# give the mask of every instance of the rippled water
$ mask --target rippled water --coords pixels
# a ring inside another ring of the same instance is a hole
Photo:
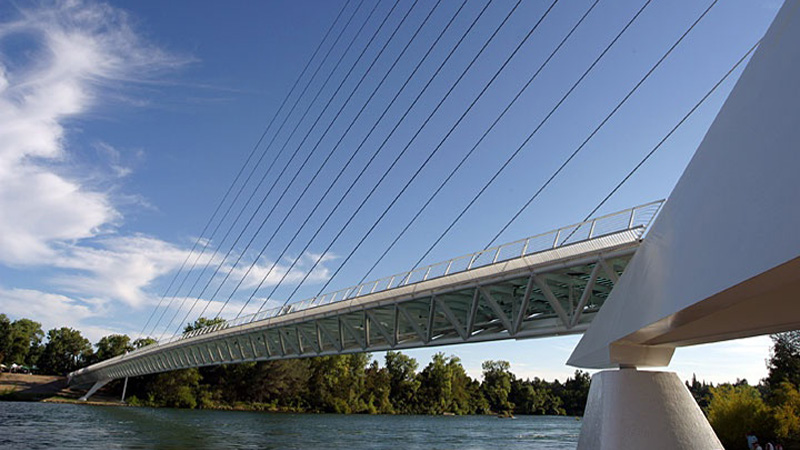
[[[231,448],[286,449],[351,449],[358,448],[381,449],[575,449],[581,423],[573,417],[522,416],[512,420],[483,416],[458,417],[446,416],[376,416],[289,414],[112,407],[99,407],[63,404],[0,402],[0,448],[64,448],[97,449],[120,448],[204,449]]]

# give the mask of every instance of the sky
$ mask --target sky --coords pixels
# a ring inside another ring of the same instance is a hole
[[[644,4],[646,0],[527,2],[498,1],[324,0],[222,3],[209,1],[0,1],[0,313],[37,320],[46,328],[77,327],[93,342],[110,333],[169,335],[201,313],[229,318],[312,296],[411,269],[419,259],[428,264],[482,249],[690,26],[712,2],[653,0],[594,66],[590,65]],[[494,242],[508,242],[582,220],[763,35],[782,3],[776,0],[718,1],[564,169]],[[741,71],[740,66],[595,214],[608,213],[667,197]],[[564,363],[580,337],[570,336],[408,351],[424,365],[436,350],[459,356],[470,374],[477,377],[484,359],[507,359],[518,376],[564,378],[575,370]],[[678,349],[670,367],[681,375],[717,382],[764,378],[770,340],[763,337]],[[539,74],[374,269],[372,265],[539,68]],[[535,134],[429,253],[429,247],[535,129]],[[587,10],[587,16],[546,64],[548,56]]]

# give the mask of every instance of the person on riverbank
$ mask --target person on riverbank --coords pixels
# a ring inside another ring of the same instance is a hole
[[[752,431],[746,433],[747,445],[749,450],[754,450],[756,444],[758,440],[757,438]]]

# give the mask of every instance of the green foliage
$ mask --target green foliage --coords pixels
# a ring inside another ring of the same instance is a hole
[[[459,414],[471,414],[476,412],[471,409],[475,404],[470,398],[474,391],[471,381],[461,365],[460,359],[454,356],[445,357],[443,353],[437,353],[433,357],[431,362],[419,375],[420,386],[418,390],[417,402],[417,412],[424,414],[442,414],[446,413]]]
[[[21,319],[11,322],[5,314],[0,314],[0,362],[7,364],[15,364],[31,366],[36,365],[42,352],[42,348],[41,344],[44,334],[40,324],[28,319]]]
[[[63,375],[67,373],[75,370],[84,365],[92,359],[92,347],[89,341],[83,337],[79,331],[65,327],[49,330],[47,335],[48,341],[39,360],[40,370],[44,373]]]
[[[399,352],[389,351],[385,357],[385,366],[389,376],[390,392],[390,396],[393,410],[399,413],[413,413],[417,392],[420,386],[420,382],[416,372],[418,365],[415,359]]]
[[[573,377],[568,378],[563,385],[558,385],[557,381],[554,383],[561,389],[556,389],[554,393],[557,397],[561,399],[563,410],[567,415],[583,415],[586,405],[590,384],[590,377],[588,373],[580,370],[576,370]]]
[[[772,335],[773,345],[768,363],[769,374],[765,384],[767,385],[768,389],[777,388],[785,381],[790,383],[795,386],[800,386],[800,330]]]
[[[772,400],[774,404],[773,412],[775,425],[774,430],[775,437],[780,441],[793,444],[796,447],[800,447],[800,393],[795,385],[787,381],[783,381],[779,386],[774,389]]]
[[[198,404],[197,399],[200,388],[200,383],[201,377],[197,369],[183,369],[166,373],[162,373],[154,376],[151,380],[148,387],[148,399],[147,404],[154,406],[162,406],[180,408],[195,408]]]
[[[508,399],[510,393],[513,376],[510,372],[510,364],[506,361],[495,361],[489,360],[482,363],[484,383],[483,384],[483,392],[491,409],[496,412],[503,412],[512,410],[514,406]]]
[[[756,388],[746,385],[732,385],[728,384],[710,388],[711,398],[707,412],[709,421],[720,440],[726,449],[747,449],[745,435],[751,431],[763,439],[770,435],[774,425],[770,408],[765,404]]]
[[[200,317],[194,322],[186,325],[184,329],[184,333],[192,331],[209,326],[224,323],[225,321],[224,319],[217,317],[218,318],[209,319],[204,317]]]
[[[152,338],[148,337],[143,337],[145,338],[139,338],[135,340],[132,344],[133,348],[137,349],[151,345],[156,343],[156,340]]]
[[[248,409],[275,411],[392,414],[485,414],[493,411],[523,414],[581,414],[588,388],[588,375],[579,371],[564,383],[516,379],[506,361],[488,361],[483,364],[484,381],[469,378],[458,357],[437,353],[420,373],[416,359],[402,353],[390,351],[386,353],[383,367],[367,353],[224,365],[181,370],[131,378],[128,384],[128,402],[133,405],[191,408]],[[88,364],[101,361],[155,343],[150,337],[132,341],[127,335],[110,335],[99,339],[94,355],[91,344],[77,331],[69,328],[49,330],[47,345],[41,346],[43,334],[38,323],[25,319],[13,322],[0,313],[0,357],[28,362],[38,360],[43,373],[63,374]],[[201,318],[185,327],[187,331],[223,322],[219,319]],[[123,386],[120,379],[105,388],[119,394]]]
[[[0,314],[0,363],[10,362],[7,356],[9,352],[10,348],[11,336],[11,322],[8,317],[4,314]]]
[[[695,400],[704,411],[707,410],[711,396],[710,390],[712,386],[711,384],[704,381],[702,383],[698,381],[694,373],[691,382],[687,381],[686,385]]]
[[[130,339],[131,338],[126,335],[113,334],[102,338],[100,340],[96,345],[97,350],[94,356],[94,361],[99,362],[117,356],[122,355],[134,349]]]
[[[378,361],[373,361],[365,371],[365,382],[363,399],[366,405],[368,414],[394,414],[393,405],[391,399],[391,383],[389,369],[379,367]]]

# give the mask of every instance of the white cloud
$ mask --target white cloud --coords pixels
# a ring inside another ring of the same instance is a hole
[[[232,271],[231,276],[235,279],[243,279],[242,288],[254,288],[263,280],[262,288],[277,285],[283,278],[282,285],[296,284],[303,279],[319,258],[319,263],[309,275],[307,281],[313,283],[327,280],[330,276],[330,271],[324,264],[336,258],[334,254],[326,254],[320,260],[320,254],[305,252],[289,272],[289,268],[294,260],[288,258],[284,263],[266,260],[255,264],[241,264]]]
[[[0,263],[18,268],[52,266],[64,269],[76,269],[79,273],[60,273],[55,279],[67,292],[118,300],[134,305],[145,303],[144,288],[159,276],[175,268],[186,257],[183,250],[154,238],[143,236],[119,236],[114,234],[124,218],[115,206],[110,192],[91,187],[85,177],[70,172],[68,162],[71,150],[66,124],[68,120],[84,116],[98,105],[106,86],[135,80],[145,80],[162,71],[185,64],[187,60],[170,55],[140,39],[132,29],[125,12],[101,3],[67,0],[32,9],[21,9],[15,19],[0,23],[0,44],[9,39],[25,42],[29,50],[25,58],[0,55],[0,212]],[[117,178],[127,176],[131,169],[123,164],[120,152],[109,143],[95,142],[95,150],[103,153],[109,165],[104,170]]]
[[[177,268],[187,255],[185,250],[155,238],[141,235],[125,236],[116,233],[124,218],[115,204],[111,189],[91,185],[95,174],[102,171],[106,177],[118,179],[129,175],[131,170],[118,150],[111,143],[96,141],[93,150],[102,153],[105,167],[89,168],[80,174],[70,164],[75,145],[69,139],[71,121],[85,116],[100,104],[107,87],[133,81],[145,81],[162,72],[185,64],[188,59],[175,57],[141,40],[132,29],[124,12],[102,3],[68,0],[19,10],[17,16],[0,23],[0,50],[24,46],[24,54],[0,54],[0,223],[0,263],[21,270],[58,269],[49,281],[69,296],[25,289],[1,290],[0,310],[42,321],[46,326],[79,325],[83,321],[107,313],[115,301],[138,307],[151,301],[145,289],[158,277]],[[15,46],[3,46],[9,40],[13,40]],[[133,156],[141,160],[140,149]],[[89,326],[99,334],[102,328]]]
[[[69,327],[77,329],[94,344],[103,336],[116,333],[126,333],[130,331],[113,327],[88,324],[84,321],[100,318],[106,311],[104,300],[92,300],[84,301],[62,295],[43,292],[37,290],[12,288],[8,289],[0,287],[0,304],[3,313],[7,314],[13,321],[19,318],[29,318],[41,324],[45,333],[49,330],[54,328]]]
[[[176,269],[188,258],[187,245],[175,245],[152,236],[119,232],[125,218],[120,208],[128,204],[147,207],[148,201],[135,195],[115,193],[118,184],[131,174],[135,164],[143,158],[142,149],[122,149],[111,142],[89,138],[89,149],[75,148],[72,125],[109,101],[126,99],[123,87],[145,82],[158,82],[156,75],[189,63],[190,59],[169,54],[138,37],[125,12],[102,3],[79,0],[66,0],[19,10],[16,18],[0,19],[0,52],[24,45],[25,53],[0,53],[0,264],[21,271],[39,271],[35,289],[0,288],[0,311],[41,321],[48,327],[71,325],[98,335],[112,332],[94,324],[105,323],[126,312],[156,305],[161,297],[153,294],[153,282]],[[319,255],[307,253],[287,275],[285,283],[296,283],[305,275]],[[244,288],[253,288],[269,271],[272,261],[256,265],[243,284]],[[97,157],[93,167],[75,167],[73,156],[83,150],[93,151]],[[267,277],[265,286],[273,286],[288,270],[289,263],[283,261]],[[312,282],[328,279],[327,255],[308,278]],[[221,258],[210,259],[209,252],[197,260],[198,267],[219,263]],[[215,298],[208,306],[209,314],[216,314],[223,302]],[[262,301],[246,306],[244,314],[256,312]],[[244,303],[228,304],[226,311],[239,311]],[[147,100],[133,99],[128,105],[148,106]],[[234,270],[233,279],[244,275],[245,266]],[[195,311],[199,312],[209,299],[201,299]],[[177,301],[166,316],[173,314]],[[14,46],[3,45],[13,39]]]

